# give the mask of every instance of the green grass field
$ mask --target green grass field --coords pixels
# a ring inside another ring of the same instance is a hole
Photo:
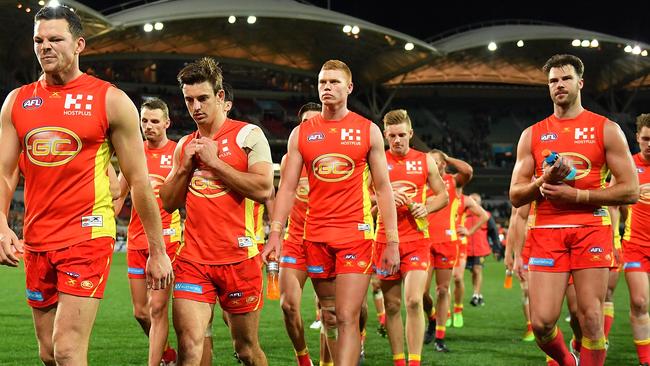
[[[460,329],[453,328],[447,329],[447,343],[452,352],[445,354],[434,353],[432,345],[425,346],[422,358],[424,365],[544,365],[544,357],[533,342],[520,342],[524,326],[520,303],[520,292],[516,283],[511,290],[503,289],[503,264],[488,261],[485,270],[485,282],[483,292],[486,302],[485,307],[475,308],[465,302],[465,327]],[[101,304],[90,344],[89,361],[90,365],[145,365],[147,355],[147,341],[140,328],[132,316],[124,253],[117,253],[115,257],[104,299]],[[1,267],[0,275],[0,365],[39,365],[37,346],[32,325],[31,312],[25,301],[24,270]],[[260,332],[261,343],[271,365],[295,365],[292,347],[284,329],[279,301],[266,301],[261,317]],[[628,317],[629,305],[626,284],[621,276],[616,295],[615,309],[616,313],[615,322],[610,337],[610,351],[608,355],[607,365],[637,365],[636,355],[632,341]],[[391,354],[387,339],[382,338],[375,332],[377,324],[374,307],[370,302],[365,365],[391,365]],[[222,321],[214,321],[214,365],[234,365],[231,342]],[[308,283],[303,298],[303,316],[307,328],[314,317],[313,291]],[[308,343],[316,366],[318,350],[318,331],[307,329]],[[563,320],[566,314],[564,310],[560,325],[567,341],[571,334],[568,324]],[[470,275],[466,270],[466,285],[471,297]],[[175,344],[173,332],[171,342]]]

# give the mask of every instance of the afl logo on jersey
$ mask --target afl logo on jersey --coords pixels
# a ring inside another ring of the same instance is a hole
[[[313,171],[317,179],[326,182],[337,182],[342,181],[351,176],[354,170],[354,161],[349,157],[343,154],[333,153],[325,154],[318,157],[313,161],[312,166]]]
[[[27,99],[23,101],[22,106],[24,109],[29,110],[36,109],[42,106],[43,104],[43,100],[39,97],[35,96]]]
[[[556,133],[552,132],[548,132],[548,133],[543,134],[540,139],[543,142],[552,141],[557,140],[558,137]]]
[[[200,197],[210,198],[214,198],[222,196],[228,193],[230,189],[220,184],[220,183],[216,178],[209,176],[204,176],[201,171],[195,171],[193,176],[190,181],[189,190],[193,195]]]
[[[73,131],[60,127],[41,127],[28,132],[24,139],[26,154],[31,162],[40,166],[50,167],[63,165],[71,161],[82,150],[82,143],[79,137]]]

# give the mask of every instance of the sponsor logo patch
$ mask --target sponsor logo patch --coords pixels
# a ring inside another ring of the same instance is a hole
[[[322,273],[324,272],[324,268],[321,266],[308,266],[307,269],[308,272],[311,273]]]
[[[325,135],[321,132],[315,132],[308,136],[307,139],[308,142],[313,142],[322,141],[325,139]]]
[[[144,275],[145,273],[145,269],[143,268],[128,267],[127,271],[129,275],[130,274],[139,275]]]
[[[557,140],[558,137],[556,133],[552,132],[548,132],[540,137],[540,139],[542,142],[553,141]]]
[[[26,296],[29,300],[36,301],[43,301],[43,296],[41,292],[39,291],[34,291],[27,289],[26,292]]]
[[[23,108],[27,110],[31,110],[39,108],[43,105],[43,101],[40,97],[36,96],[27,99],[23,101],[22,106]]]
[[[370,225],[365,223],[360,223],[358,224],[357,225],[357,230],[360,231],[370,231]]]
[[[193,293],[202,294],[202,286],[196,284],[179,282],[175,284],[174,289],[176,291],[189,292]]]
[[[84,227],[103,227],[103,216],[99,215],[94,215],[90,216],[83,216],[81,220],[81,226]]]
[[[591,247],[589,250],[589,252],[594,254],[599,253],[603,253],[603,248],[599,247]]]
[[[641,262],[625,262],[623,267],[625,268],[623,269],[630,269],[641,268]]]
[[[228,298],[232,299],[241,298],[243,297],[243,293],[242,291],[238,291],[236,292],[232,292],[228,294]]]
[[[531,257],[528,264],[531,265],[547,267],[553,267],[554,265],[554,260],[550,258],[541,258]]]
[[[93,282],[92,282],[88,280],[85,280],[81,282],[80,285],[83,289],[92,289],[94,286]]]
[[[296,264],[297,263],[297,259],[293,257],[289,256],[281,256],[280,261],[282,263]]]

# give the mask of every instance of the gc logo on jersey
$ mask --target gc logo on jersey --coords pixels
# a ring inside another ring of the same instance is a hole
[[[393,190],[396,191],[402,191],[407,197],[411,199],[415,197],[417,193],[418,189],[416,184],[412,182],[404,180],[398,180],[390,183]]]
[[[650,204],[650,183],[648,183],[640,185],[640,189],[639,202],[645,204]]]
[[[349,157],[343,154],[335,153],[328,154],[325,154],[318,157],[313,161],[312,166],[313,171],[317,179],[326,182],[337,182],[342,181],[351,176],[354,170],[354,161]]]
[[[303,177],[304,178],[300,178],[296,191],[295,198],[303,202],[308,202],[309,188],[309,184],[308,179]]]
[[[189,187],[189,191],[194,195],[200,197],[210,198],[214,198],[222,196],[228,193],[230,190],[229,188],[220,184],[219,180],[213,177],[209,176],[203,175],[202,171],[197,170],[194,173],[190,181]]]
[[[82,143],[79,137],[73,131],[60,127],[42,127],[33,130],[27,133],[24,139],[26,154],[31,162],[40,166],[50,167],[64,165],[73,159],[82,150]]]
[[[573,152],[563,152],[559,154],[566,159],[570,160],[571,164],[576,168],[576,173],[575,180],[581,179],[585,177],[590,173],[592,165],[590,160],[586,156],[579,153]]]

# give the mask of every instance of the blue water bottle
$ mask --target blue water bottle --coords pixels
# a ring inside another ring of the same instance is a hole
[[[560,155],[556,152],[551,151],[547,149],[546,149],[542,151],[542,155],[544,156],[545,160],[545,162],[549,165],[553,165],[560,157]],[[572,166],[571,165],[571,170],[569,174],[563,179],[565,180],[574,180],[577,173],[576,168]]]

